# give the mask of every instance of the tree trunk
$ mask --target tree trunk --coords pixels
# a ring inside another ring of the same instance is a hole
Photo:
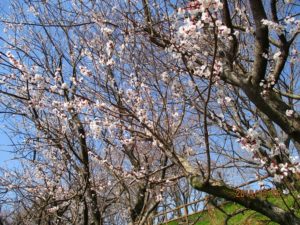
[[[260,213],[266,216],[272,221],[279,223],[281,225],[300,225],[300,219],[292,213],[275,206],[268,202],[260,199],[256,197],[251,197],[245,193],[244,197],[237,196],[237,189],[230,188],[220,182],[216,181],[212,181],[204,185],[202,178],[198,176],[192,176],[189,180],[192,187],[197,190],[205,192],[224,199],[238,203],[243,206],[250,209]],[[239,191],[243,192],[242,190]]]

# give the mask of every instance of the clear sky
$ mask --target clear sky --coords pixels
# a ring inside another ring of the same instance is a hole
[[[11,143],[9,139],[5,133],[4,132],[4,128],[1,127],[0,130],[0,166],[4,165],[6,161],[13,157],[13,155],[8,151],[10,151],[13,149],[10,147]],[[4,122],[5,124],[5,121],[1,122],[3,123]]]

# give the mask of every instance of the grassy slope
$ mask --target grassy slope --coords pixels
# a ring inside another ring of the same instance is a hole
[[[213,209],[203,211],[189,216],[189,225],[195,224],[196,225],[224,225],[225,220],[227,216],[217,208],[211,208]],[[267,225],[265,224],[272,225],[277,225],[277,223],[272,222],[266,217],[258,213],[251,210],[247,210],[230,218],[227,224],[232,225]],[[233,203],[227,203],[222,206],[222,209],[228,214],[234,213],[235,211],[243,209],[240,205]],[[286,208],[286,207],[281,197],[277,197],[267,196],[267,200],[282,208]],[[292,206],[293,201],[291,196],[285,196],[284,199],[288,206]],[[187,224],[185,223],[180,223],[180,219],[176,221],[174,221],[167,223],[162,224],[164,225],[174,225]],[[300,215],[299,209],[298,211],[297,215]]]

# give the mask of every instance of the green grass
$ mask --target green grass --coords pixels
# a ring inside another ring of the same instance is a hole
[[[227,217],[225,214],[215,207],[211,206],[209,210],[205,210],[199,213],[193,214],[188,217],[189,225],[195,224],[196,225],[224,225]],[[232,225],[241,225],[239,224],[248,225],[279,225],[276,223],[272,222],[266,217],[261,214],[251,210],[247,210],[242,213],[240,213],[234,216],[230,217],[227,224]],[[284,202],[284,200],[290,208],[293,204],[293,200],[292,196],[288,195],[283,198],[279,197],[275,197],[268,195],[267,200],[275,205],[284,209],[288,209],[287,208]],[[222,205],[221,208],[228,214],[232,214],[240,210],[245,209],[238,204],[229,202]],[[174,225],[187,224],[182,222],[186,220],[184,218],[161,224],[163,225]],[[299,209],[296,214],[299,216],[300,214]]]

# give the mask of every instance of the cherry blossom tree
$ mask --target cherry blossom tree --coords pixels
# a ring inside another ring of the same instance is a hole
[[[20,167],[14,171],[4,169],[0,181],[2,188],[13,197],[6,197],[4,202],[15,209],[16,214],[24,223],[43,224],[49,223],[62,224],[145,224],[169,196],[168,191],[175,189],[180,182],[187,182],[194,190],[237,203],[246,208],[260,213],[280,224],[300,224],[296,211],[299,206],[299,178],[300,166],[298,158],[300,152],[299,81],[299,50],[298,35],[300,31],[299,8],[297,1],[272,0],[197,0],[193,1],[175,0],[125,0],[40,1],[16,0],[11,2],[10,9],[2,14],[1,21],[6,33],[1,39],[1,76],[0,85],[2,114],[8,118],[7,129],[11,129],[11,134],[17,135],[16,156],[20,158]],[[252,196],[240,189],[251,187],[275,187],[283,195],[289,193],[295,204],[284,209],[269,202],[267,198]]]

